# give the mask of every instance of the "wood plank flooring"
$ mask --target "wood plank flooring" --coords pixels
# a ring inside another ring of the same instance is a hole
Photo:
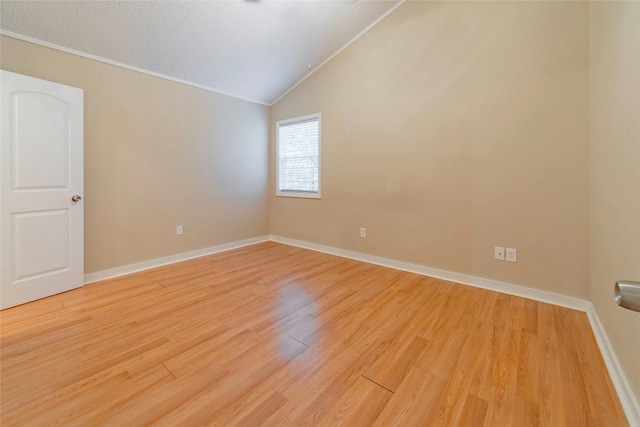
[[[172,426],[213,425],[264,426],[428,426],[623,426],[627,424],[584,313],[497,293],[269,242],[98,283],[1,312],[1,422],[3,426],[94,425],[130,426],[145,425]]]

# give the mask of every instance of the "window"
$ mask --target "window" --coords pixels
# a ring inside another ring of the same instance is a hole
[[[277,175],[277,184],[276,195],[281,196],[316,198],[320,198],[320,126],[321,118],[319,113],[311,115],[277,122],[277,163],[276,167]]]

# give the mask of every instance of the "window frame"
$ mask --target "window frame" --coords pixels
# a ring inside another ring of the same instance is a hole
[[[322,138],[321,135],[321,112],[308,115],[281,120],[276,122],[276,196],[281,197],[306,198],[309,199],[321,199],[321,183],[322,179],[321,168],[322,161],[321,160],[322,155],[321,145]],[[318,192],[303,192],[280,190],[280,132],[281,126],[293,123],[308,121],[316,118],[318,122]]]

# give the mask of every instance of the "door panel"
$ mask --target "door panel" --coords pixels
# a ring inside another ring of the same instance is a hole
[[[0,75],[1,97],[0,198],[0,308],[6,308],[82,286],[84,280],[83,237],[83,201],[72,202],[73,194],[83,195],[83,90],[1,70]]]
[[[11,94],[10,109],[16,119],[11,122],[13,173],[14,189],[45,188],[68,188],[69,178],[69,165],[68,161],[70,140],[68,131],[69,125],[69,107],[68,103],[47,95],[27,92]]]
[[[69,269],[69,247],[68,243],[69,227],[69,209],[61,210],[35,212],[14,214],[12,227],[13,241],[12,257],[14,261],[14,272],[13,283],[41,275]]]

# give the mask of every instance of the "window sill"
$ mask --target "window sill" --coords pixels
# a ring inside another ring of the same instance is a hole
[[[321,194],[319,193],[305,193],[299,192],[301,193],[295,192],[276,192],[276,197],[298,198],[313,199],[321,199]]]

